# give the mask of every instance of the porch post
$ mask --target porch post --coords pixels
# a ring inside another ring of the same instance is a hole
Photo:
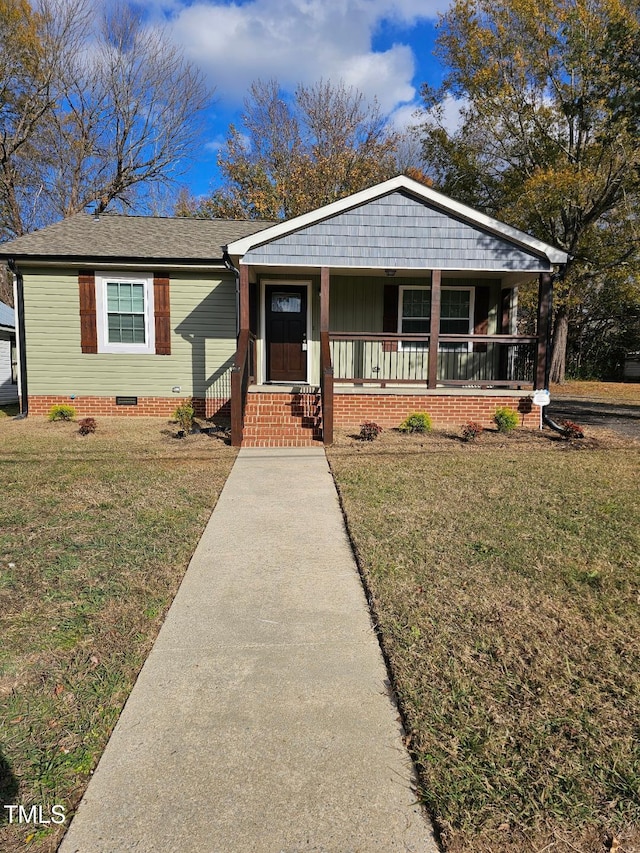
[[[320,332],[329,332],[329,307],[330,285],[330,272],[328,267],[322,267],[321,270],[320,308]]]
[[[550,272],[542,272],[539,279],[537,326],[537,334],[538,338],[537,347],[535,389],[545,389],[548,382],[548,365],[551,324],[552,276]]]
[[[438,356],[441,304],[441,270],[432,270],[431,281],[431,304],[429,350],[428,363],[428,388],[435,388],[437,384]]]
[[[239,269],[240,273],[239,280],[239,292],[240,314],[240,330],[250,329],[249,310],[249,269],[248,265],[239,264]]]
[[[334,419],[333,406],[333,368],[331,362],[331,355],[329,337],[330,283],[330,271],[328,267],[321,267],[320,313],[320,375],[322,398],[322,421],[323,443],[327,445],[333,444],[333,423]]]
[[[247,361],[249,353],[249,266],[239,264],[239,291],[238,295],[239,309],[239,331],[234,362],[231,372],[231,444],[238,447],[242,446],[245,397],[248,384],[245,380],[247,373]]]
[[[501,300],[500,304],[501,310],[499,332],[504,335],[512,333],[511,322],[511,308],[512,290],[504,287],[501,291]],[[499,346],[499,370],[498,379],[508,379],[509,351],[506,346]]]

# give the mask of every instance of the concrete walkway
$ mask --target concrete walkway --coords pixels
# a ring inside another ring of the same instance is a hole
[[[61,847],[59,853],[119,853],[123,851],[177,853],[434,853],[438,848],[412,792],[411,766],[402,744],[397,712],[388,696],[386,674],[323,451],[315,449],[241,450],[153,649],[141,673]]]

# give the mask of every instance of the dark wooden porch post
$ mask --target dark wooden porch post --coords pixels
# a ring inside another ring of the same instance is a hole
[[[330,285],[330,272],[328,267],[322,267],[321,270],[320,308],[320,332],[329,332],[329,307]]]
[[[249,307],[249,266],[240,264],[239,269],[239,332],[235,357],[231,373],[231,444],[238,447],[242,445],[245,385],[244,380],[248,357],[250,316]]]
[[[331,356],[329,338],[330,286],[330,271],[328,267],[321,267],[320,311],[321,375],[323,444],[328,445],[333,444],[333,368],[331,364]]]
[[[538,299],[537,332],[538,339],[537,346],[535,389],[545,389],[547,382],[547,364],[551,326],[552,277],[551,273],[544,272],[540,274],[539,283]]]
[[[240,264],[239,269],[240,273],[239,284],[240,322],[240,330],[246,329],[250,329],[249,294],[249,266]]]
[[[501,309],[499,331],[502,334],[511,334],[511,310],[512,290],[504,287],[501,291],[501,298],[500,305]],[[505,345],[499,348],[499,370],[498,379],[507,379],[508,375],[509,351]]]
[[[435,388],[437,384],[438,356],[440,323],[441,303],[441,270],[433,270],[431,277],[431,306],[428,369],[428,388]]]

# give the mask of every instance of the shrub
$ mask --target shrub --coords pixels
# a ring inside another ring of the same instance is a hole
[[[515,410],[508,407],[497,407],[493,420],[497,427],[498,431],[505,434],[510,432],[518,426],[519,420],[519,415]]]
[[[560,421],[559,424],[564,430],[564,437],[568,439],[580,439],[584,438],[584,432],[581,426],[576,423],[566,419]]]
[[[469,442],[474,441],[483,432],[484,428],[478,423],[474,421],[469,421],[462,425],[462,436],[463,440]]]
[[[97,423],[95,419],[91,417],[87,417],[82,419],[79,423],[79,433],[82,435],[87,435],[95,432],[97,428]]]
[[[361,424],[359,436],[360,440],[367,441],[373,441],[382,432],[382,428],[374,422],[365,422]]]
[[[72,405],[64,404],[57,404],[50,407],[48,417],[48,421],[55,421],[59,420],[70,421],[74,419],[76,415],[76,410]]]
[[[417,412],[410,415],[400,424],[399,429],[401,432],[410,433],[425,433],[431,431],[432,427],[432,420],[429,414],[425,412]]]
[[[178,424],[184,434],[188,434],[192,430],[194,423],[194,408],[191,400],[185,400],[183,403],[177,406],[173,414],[173,418]]]

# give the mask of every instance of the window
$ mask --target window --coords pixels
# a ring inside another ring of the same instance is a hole
[[[300,313],[302,300],[300,295],[281,293],[273,293],[271,300],[271,313]]]
[[[155,338],[153,292],[153,277],[118,273],[114,274],[96,274],[96,303],[98,342],[98,352],[127,353],[155,353]]]
[[[465,288],[443,288],[441,292],[440,334],[472,334],[471,316],[472,290]],[[440,343],[439,351],[447,351],[464,352],[470,348],[470,344],[462,343]]]
[[[400,305],[399,318],[399,332],[404,333],[429,335],[430,327],[430,309],[431,292],[429,287],[412,288],[401,286],[399,290]],[[428,348],[428,341],[400,342],[401,348],[418,350]]]
[[[472,322],[473,312],[473,288],[443,287],[441,293],[440,334],[469,334],[473,332]],[[399,313],[399,332],[404,333],[428,335],[430,330],[431,296],[431,287],[408,287],[400,286],[399,291],[400,308]],[[440,351],[465,351],[471,346],[466,343],[446,343],[439,346]],[[423,349],[428,347],[428,342],[412,341],[400,345],[406,349]]]

